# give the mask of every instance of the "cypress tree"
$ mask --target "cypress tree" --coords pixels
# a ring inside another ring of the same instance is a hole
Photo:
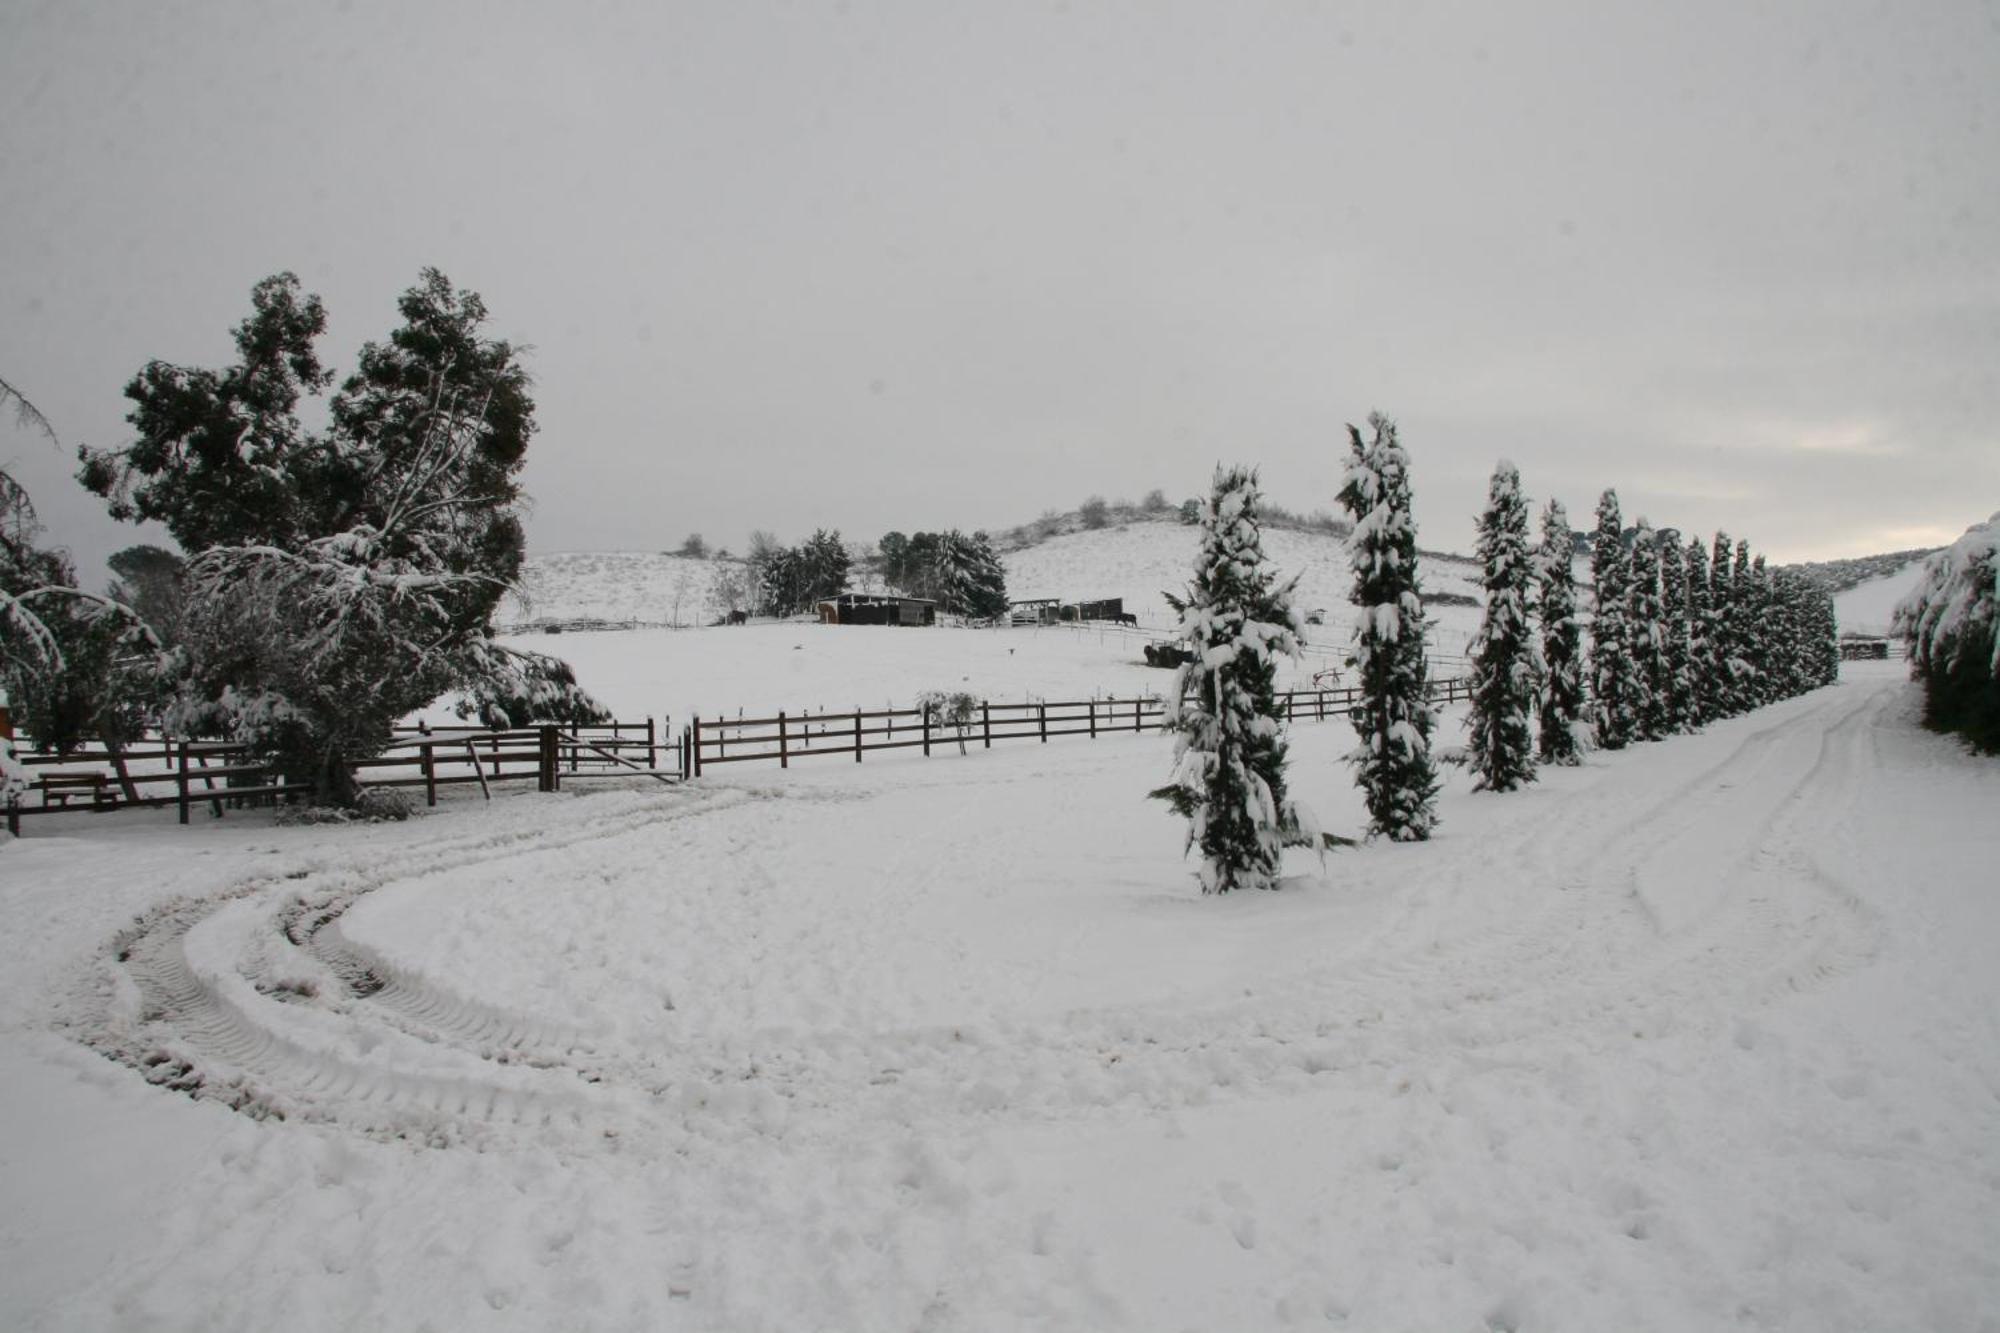
[[[1622,749],[1634,736],[1636,721],[1633,710],[1634,694],[1626,612],[1628,576],[1621,515],[1615,490],[1607,489],[1600,498],[1592,548],[1592,570],[1595,589],[1590,661],[1593,703],[1592,718],[1598,744],[1605,749]]]
[[[1740,539],[1737,547],[1735,580],[1740,620],[1739,636],[1749,671],[1745,688],[1745,711],[1757,709],[1772,699],[1769,654],[1770,647],[1767,588],[1764,578],[1764,564],[1762,556],[1750,557],[1747,540]]]
[[[1542,664],[1530,625],[1528,608],[1534,576],[1528,532],[1528,511],[1516,467],[1502,460],[1491,477],[1488,505],[1480,521],[1477,555],[1484,569],[1485,609],[1472,654],[1471,764],[1478,788],[1502,792],[1513,790],[1534,777],[1534,755],[1531,719]]]
[[[1657,741],[1667,734],[1667,689],[1658,538],[1649,521],[1639,518],[1628,558],[1627,609],[1627,632],[1631,664],[1631,696],[1635,735],[1642,740]]]
[[[1573,567],[1574,539],[1562,504],[1551,499],[1542,517],[1542,538],[1538,561],[1540,615],[1544,669],[1540,709],[1539,758],[1545,764],[1569,766],[1580,762],[1577,732],[1583,709],[1581,631],[1577,617]]]
[[[1354,580],[1349,600],[1360,610],[1354,641],[1361,699],[1351,715],[1360,743],[1351,756],[1371,815],[1371,832],[1399,841],[1425,840],[1436,823],[1435,800],[1438,784],[1429,746],[1435,719],[1428,698],[1424,619],[1420,593],[1407,455],[1398,442],[1394,423],[1378,412],[1369,417],[1373,438],[1365,446],[1359,431],[1349,425],[1351,452],[1339,498],[1355,522],[1349,541]]]
[[[1730,561],[1730,538],[1719,530],[1714,536],[1709,581],[1712,606],[1712,635],[1716,677],[1716,693],[1711,709],[1712,717],[1734,716],[1746,710],[1744,684],[1747,677],[1747,665],[1741,659],[1739,636],[1740,623],[1736,605],[1736,589]]]
[[[1169,598],[1182,616],[1178,638],[1192,658],[1178,670],[1168,696],[1168,729],[1177,734],[1174,780],[1151,793],[1190,821],[1186,845],[1200,848],[1203,892],[1276,887],[1283,844],[1317,842],[1311,819],[1288,798],[1285,779],[1286,747],[1275,686],[1275,656],[1299,654],[1302,628],[1290,601],[1294,580],[1281,581],[1262,552],[1256,474],[1245,468],[1216,468],[1211,500],[1201,509],[1202,543],[1186,598]]]
[[[1714,620],[1705,547],[1699,538],[1690,536],[1684,555],[1684,582],[1687,592],[1690,685],[1689,696],[1689,725],[1698,728],[1716,715],[1715,707],[1718,684],[1718,663],[1715,650]]]
[[[1665,688],[1665,714],[1668,731],[1677,733],[1691,730],[1695,724],[1694,703],[1694,670],[1692,661],[1690,595],[1687,572],[1677,532],[1668,529],[1658,535],[1663,638],[1662,652]]]

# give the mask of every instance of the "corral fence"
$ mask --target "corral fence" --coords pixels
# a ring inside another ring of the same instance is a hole
[[[380,755],[357,764],[357,777],[366,788],[422,789],[428,805],[436,805],[440,789],[475,784],[489,800],[495,784],[534,782],[539,791],[557,791],[569,779],[644,776],[671,783],[697,777],[715,765],[766,762],[788,769],[793,760],[847,756],[857,763],[870,751],[990,748],[997,742],[1139,734],[1164,722],[1166,704],[1160,696],[1011,703],[980,702],[971,721],[955,726],[920,708],[803,713],[707,720],[697,717],[674,734],[665,719],[495,730],[473,725],[403,726]],[[225,810],[292,801],[312,790],[308,784],[291,783],[243,746],[151,735],[111,751],[95,741],[65,755],[34,753],[26,737],[17,742],[16,755],[34,778],[26,794],[7,805],[7,829],[18,835],[23,817],[142,808],[175,808],[183,825],[203,805],[219,818]],[[1360,700],[1358,688],[1289,690],[1277,696],[1287,720],[1316,721],[1346,716]],[[1433,681],[1432,701],[1449,704],[1469,697],[1465,678]]]
[[[397,727],[395,739],[380,755],[356,764],[358,778],[367,787],[423,789],[427,805],[435,805],[441,788],[476,784],[489,799],[493,785],[534,781],[539,791],[558,791],[566,778],[642,775],[673,782],[685,776],[685,746],[650,716],[642,721],[495,730],[474,725]],[[21,818],[58,813],[175,807],[184,825],[194,809],[206,805],[218,818],[228,809],[292,800],[312,790],[309,784],[290,783],[247,748],[227,743],[149,736],[112,751],[95,741],[65,755],[33,753],[28,739],[17,740],[17,757],[33,778],[27,794],[7,806],[8,831],[18,834]]]
[[[936,747],[990,748],[997,742],[1140,733],[1165,721],[1165,700],[1159,696],[1133,698],[1011,703],[979,702],[974,716],[961,726],[942,722],[924,709],[857,710],[844,713],[779,713],[761,717],[704,720],[697,715],[682,733],[689,777],[698,777],[719,764],[774,762],[787,769],[794,760],[846,757],[859,764],[867,752],[919,748],[928,757]],[[1356,687],[1288,691],[1277,696],[1287,720],[1324,720],[1352,713],[1361,695]],[[1431,682],[1431,699],[1438,704],[1468,699],[1470,685],[1463,677]]]

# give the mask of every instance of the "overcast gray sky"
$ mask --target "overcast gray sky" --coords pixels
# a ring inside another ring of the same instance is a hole
[[[0,374],[36,399],[71,445],[124,443],[122,384],[148,359],[220,365],[256,279],[289,268],[328,302],[331,365],[394,325],[394,299],[427,263],[486,296],[496,333],[532,345],[542,427],[527,465],[533,549],[664,549],[693,529],[738,550],[753,526],[796,539],[821,524],[870,540],[891,528],[1008,526],[1086,497],[1199,492],[1217,459],[1260,464],[1271,497],[1296,509],[1332,506],[1347,422],[1379,407],[1403,425],[1425,544],[1466,549],[1494,460],[1515,460],[1533,497],[1561,497],[1581,526],[1604,485],[1657,524],[1741,533],[1781,560],[1942,543],[2000,506],[2000,6],[1966,0],[1471,4],[820,4],[0,3]],[[52,533],[91,565],[138,534],[110,523],[48,446],[5,425],[0,458],[32,486]]]

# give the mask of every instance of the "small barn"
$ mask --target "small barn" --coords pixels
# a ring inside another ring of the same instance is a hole
[[[898,596],[889,594],[843,593],[836,597],[819,602],[817,608],[820,621],[825,624],[927,626],[935,624],[937,603],[931,600]]]
[[[1009,623],[1014,626],[1028,626],[1054,623],[1058,620],[1059,600],[1054,598],[1013,600],[1009,605]]]

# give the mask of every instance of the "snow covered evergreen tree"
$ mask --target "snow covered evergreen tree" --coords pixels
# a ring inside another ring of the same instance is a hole
[[[330,402],[328,429],[310,432],[295,414],[301,393],[320,393],[331,381],[312,345],[325,323],[317,298],[302,298],[290,273],[266,280],[253,291],[253,316],[236,330],[239,363],[220,372],[150,363],[127,388],[136,441],[117,452],[86,451],[80,480],[110,501],[114,517],[162,520],[187,552],[187,605],[168,727],[183,734],[228,736],[262,752],[291,781],[312,783],[320,800],[350,805],[360,796],[353,766],[389,743],[395,722],[450,690],[532,711],[545,721],[589,720],[603,714],[551,659],[507,650],[491,641],[491,614],[520,569],[523,547],[517,475],[535,427],[528,377],[513,346],[480,336],[487,315],[481,299],[428,268],[398,303],[404,321],[385,342],[364,344],[357,369]]]
[[[1668,733],[1666,695],[1667,687],[1658,534],[1643,516],[1637,522],[1628,556],[1626,630],[1631,665],[1630,696],[1635,737],[1648,741],[1659,741]]]
[[[1714,612],[1710,591],[1706,548],[1698,537],[1690,536],[1684,555],[1684,582],[1687,592],[1687,610],[1689,630],[1689,725],[1697,728],[1716,716],[1716,702],[1720,684],[1720,664],[1716,650]]]
[[[1539,759],[1544,764],[1568,766],[1580,763],[1579,729],[1583,712],[1581,627],[1576,614],[1573,562],[1575,541],[1563,505],[1551,499],[1543,512],[1541,544],[1537,559],[1539,583],[1539,611],[1544,674],[1540,702]]]
[[[1408,461],[1391,420],[1377,412],[1369,418],[1373,438],[1365,445],[1360,432],[1350,425],[1351,452],[1339,499],[1355,522],[1349,541],[1354,582],[1349,600],[1360,610],[1354,641],[1361,699],[1350,716],[1361,742],[1352,756],[1370,813],[1371,832],[1399,841],[1425,840],[1435,825],[1438,782],[1431,754],[1434,715],[1430,704],[1425,653],[1425,627],[1419,580]]]
[[[1600,498],[1592,547],[1592,570],[1595,587],[1591,643],[1592,720],[1599,746],[1613,750],[1625,747],[1635,736],[1638,723],[1635,707],[1640,691],[1635,675],[1627,616],[1630,577],[1620,509],[1615,490],[1606,489]]]
[[[1751,708],[1760,707],[1784,697],[1782,680],[1780,626],[1765,558],[1761,553],[1753,558],[1748,575],[1747,626],[1748,655],[1753,667],[1751,695]]]
[[[1542,663],[1529,621],[1529,604],[1534,578],[1528,531],[1528,511],[1516,467],[1503,459],[1492,474],[1487,507],[1480,520],[1476,556],[1483,568],[1484,614],[1471,651],[1470,763],[1478,788],[1506,793],[1533,779],[1535,763],[1532,718]]]
[[[1687,732],[1696,725],[1694,669],[1692,655],[1690,592],[1686,567],[1678,533],[1670,529],[1658,533],[1662,619],[1663,702],[1667,731],[1676,733]]]
[[[1727,533],[1718,531],[1714,537],[1709,575],[1713,622],[1713,649],[1716,672],[1716,693],[1711,706],[1711,717],[1734,716],[1748,710],[1747,687],[1749,667],[1743,657],[1742,622],[1737,605],[1737,590],[1730,560],[1731,544]]]
[[[1171,784],[1151,792],[1189,821],[1187,846],[1201,851],[1200,883],[1208,893],[1277,886],[1283,845],[1318,843],[1317,829],[1287,794],[1285,768],[1287,751],[1275,685],[1276,657],[1299,654],[1302,628],[1290,601],[1294,580],[1281,580],[1263,553],[1258,515],[1259,491],[1253,470],[1217,467],[1211,499],[1202,507],[1202,543],[1186,598],[1170,599],[1182,616],[1177,637],[1192,659],[1178,669],[1167,699],[1167,728],[1178,736]]]

